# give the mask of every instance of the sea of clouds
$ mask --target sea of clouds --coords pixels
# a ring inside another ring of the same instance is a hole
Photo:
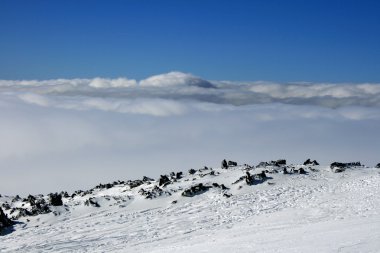
[[[361,160],[370,165],[377,162],[378,148],[380,141],[380,83],[279,83],[259,81],[251,82],[213,81],[182,72],[171,72],[139,80],[125,78],[109,79],[105,78],[37,80],[0,80],[0,168],[2,175],[0,182],[0,193],[34,193],[91,187],[97,183],[120,179],[131,179],[147,175],[155,176],[173,170],[185,170],[206,165],[217,166],[222,158],[234,159],[246,163],[255,163],[267,159],[287,158],[294,162],[300,162],[308,157],[327,163],[333,161]]]

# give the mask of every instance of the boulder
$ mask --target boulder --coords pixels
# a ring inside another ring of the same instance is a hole
[[[88,198],[90,199],[86,200],[84,204],[87,206],[91,206],[90,205],[94,207],[100,207],[100,206],[96,200],[97,199],[92,198]]]
[[[376,168],[380,168],[380,163],[379,163],[374,167]]]
[[[196,173],[196,170],[195,169],[191,169],[187,172],[191,175],[192,175]]]
[[[252,185],[254,182],[254,177],[252,176],[251,175],[247,170],[245,180],[248,185]]]
[[[168,176],[166,175],[161,175],[159,181],[159,186],[165,186],[171,183],[171,182]]]
[[[154,181],[154,179],[144,176],[142,180],[144,182],[149,182]]]
[[[286,165],[286,160],[282,159],[280,159],[276,161],[265,162],[261,162],[255,167],[261,168],[265,168],[269,166],[271,166],[282,167]]]
[[[287,165],[286,164],[286,160],[284,159],[280,159],[276,161],[276,165],[279,166]]]
[[[146,190],[148,189],[141,188],[138,193],[145,197],[147,199],[151,199],[156,198],[160,196],[167,195],[165,196],[170,196],[171,194],[172,193],[162,190],[160,187],[156,186],[155,186],[151,189]]]
[[[221,163],[221,168],[224,169],[228,169],[228,164],[226,160],[224,159]]]
[[[207,191],[212,186],[205,186],[201,183],[198,184],[190,187],[182,192],[182,196],[188,197],[192,197],[196,195],[198,195]]]
[[[142,180],[128,180],[127,183],[131,189],[139,186],[143,184],[145,182]]]
[[[53,206],[62,206],[63,204],[62,199],[62,195],[57,193],[51,193],[50,195],[49,193],[50,203]]]
[[[14,223],[13,221],[9,219],[7,215],[3,212],[2,208],[0,206],[0,233],[4,228],[12,226]]]
[[[345,169],[353,167],[358,167],[362,166],[360,162],[353,162],[347,163],[333,162],[332,164],[331,162],[330,168],[333,172],[337,173],[345,171]]]
[[[232,161],[228,161],[228,167],[231,166],[237,166],[237,162]]]
[[[181,179],[183,175],[183,172],[177,172],[176,175],[176,179]]]
[[[315,160],[311,161],[311,159],[307,159],[303,164],[303,165],[308,166],[315,166],[320,164]]]

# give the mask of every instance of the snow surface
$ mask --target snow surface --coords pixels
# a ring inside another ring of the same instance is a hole
[[[52,213],[20,218],[14,228],[13,232],[0,237],[0,252],[380,252],[380,169],[360,167],[347,169],[344,173],[334,173],[327,167],[322,166],[304,167],[308,174],[287,174],[278,173],[268,174],[268,180],[248,186],[244,180],[236,184],[231,184],[244,175],[247,166],[238,166],[227,169],[213,169],[215,175],[208,174],[211,170],[198,171],[193,175],[184,172],[184,177],[162,188],[171,195],[163,195],[151,200],[138,193],[141,188],[148,190],[158,185],[158,180],[132,189],[126,184],[119,184],[109,189],[95,189],[90,195],[63,198],[64,206],[54,208],[56,215]],[[214,183],[223,184],[230,189],[226,190],[216,187],[193,197],[184,197],[180,194],[189,187],[201,183],[210,186]],[[87,206],[83,203],[91,196],[99,203],[100,207]],[[12,197],[2,196],[0,202],[10,201]],[[257,168],[250,170],[251,174],[258,173],[262,170]],[[20,206],[22,202],[14,202],[12,206]],[[225,194],[233,194],[229,199]]]

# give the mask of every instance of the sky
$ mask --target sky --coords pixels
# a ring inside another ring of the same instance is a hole
[[[359,161],[369,166],[379,164],[380,86],[380,26],[378,1],[96,1],[12,1],[2,0],[0,7],[0,194],[31,194],[88,189],[99,183],[140,178],[144,175],[157,178],[161,174],[206,166],[217,167],[224,158],[254,165],[260,162],[284,158],[293,163],[301,163],[309,157],[327,165],[334,161],[344,162]]]
[[[240,81],[261,80],[283,82],[305,81],[320,82],[380,82],[380,28],[380,1],[327,0],[309,1],[296,0],[228,1],[221,0],[165,1],[131,0],[124,1],[74,0],[57,1],[39,0],[30,1],[2,0],[0,4],[0,79],[94,78],[99,76],[108,78],[127,77],[141,79],[157,74],[173,71],[189,72],[210,80],[231,80]]]

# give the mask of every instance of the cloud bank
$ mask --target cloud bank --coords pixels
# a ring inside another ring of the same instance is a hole
[[[137,81],[133,79],[122,78],[112,79],[99,78],[89,79],[63,79],[36,81],[21,81],[0,80],[0,95],[16,96],[24,102],[42,106],[48,106],[68,109],[85,110],[100,110],[161,116],[179,115],[188,112],[187,107],[202,109],[202,106],[191,106],[195,104],[211,104],[221,107],[241,107],[253,105],[261,105],[277,103],[286,105],[315,106],[335,109],[346,107],[357,107],[380,108],[380,84],[372,84],[368,83],[358,84],[306,83],[239,82],[215,81],[208,81],[192,75],[179,72],[171,72],[165,74],[153,76],[143,80]]]

